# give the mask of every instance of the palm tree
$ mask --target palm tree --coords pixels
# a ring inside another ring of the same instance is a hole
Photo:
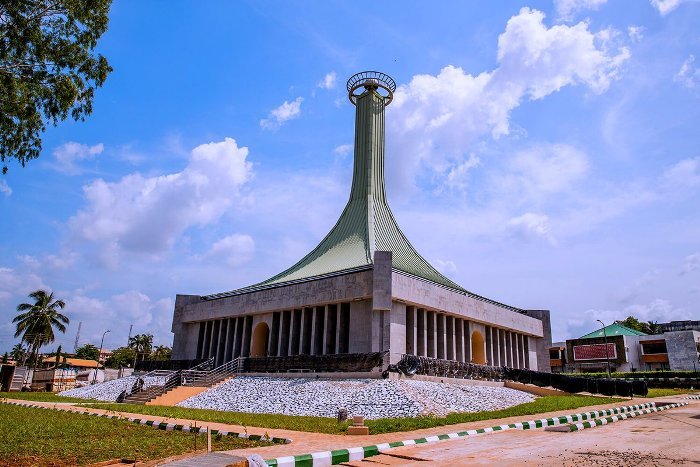
[[[150,360],[171,360],[171,348],[163,345],[157,345],[153,350],[150,356]]]
[[[13,347],[10,353],[10,357],[16,362],[20,362],[24,360],[27,352],[27,349],[25,349],[22,343],[23,342],[20,342]]]
[[[152,350],[153,338],[153,334],[139,334],[129,338],[129,342],[128,346],[136,352],[136,356],[141,355],[143,361],[150,354]]]
[[[23,303],[17,306],[17,311],[21,313],[12,320],[16,325],[15,337],[22,335],[22,341],[28,343],[31,347],[30,355],[34,354],[34,360],[36,364],[38,350],[44,344],[55,341],[54,327],[60,332],[65,333],[69,319],[58,311],[65,307],[65,301],[54,298],[53,292],[49,293],[43,290],[38,290],[29,294],[30,298],[34,299],[34,304],[28,303]]]

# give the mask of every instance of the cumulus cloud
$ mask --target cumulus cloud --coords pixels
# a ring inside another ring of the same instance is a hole
[[[458,269],[454,261],[437,259],[432,262],[436,269],[443,274],[449,277],[453,277],[457,273]]]
[[[344,144],[336,147],[333,152],[337,155],[341,157],[345,157],[353,151],[353,144]]]
[[[74,142],[68,142],[54,149],[53,154],[57,163],[55,167],[60,171],[70,175],[80,174],[81,170],[77,164],[78,162],[91,159],[102,153],[105,146],[101,143],[91,146]]]
[[[272,110],[266,119],[260,120],[260,125],[263,129],[274,130],[280,128],[285,123],[290,120],[297,118],[301,115],[301,105],[303,101],[303,97],[297,97],[294,101],[290,102],[286,101],[278,107]]]
[[[664,16],[677,8],[677,7],[686,0],[650,0],[651,5],[663,16]]]
[[[336,73],[334,71],[325,75],[325,76],[317,85],[317,87],[324,89],[332,89],[336,86],[337,77]]]
[[[608,29],[593,33],[584,21],[573,26],[558,25],[548,28],[544,23],[545,15],[540,11],[523,8],[518,15],[511,17],[498,40],[498,68],[473,75],[456,66],[447,66],[437,75],[415,75],[410,82],[399,87],[396,92],[394,102],[388,109],[388,144],[395,146],[392,152],[403,155],[392,169],[405,179],[413,179],[423,165],[433,168],[462,162],[469,148],[482,136],[497,138],[510,134],[510,113],[526,99],[539,100],[567,85],[583,84],[596,93],[603,93],[619,76],[623,65],[630,56],[628,48],[617,45],[617,33]]]
[[[560,20],[571,21],[576,13],[587,10],[597,10],[601,5],[605,4],[608,0],[554,0],[555,9]]]
[[[247,262],[252,258],[255,248],[255,242],[251,236],[243,234],[233,234],[216,241],[211,248],[202,258],[212,258],[218,261],[222,261],[231,266],[238,266]]]
[[[50,290],[44,283],[41,277],[35,273],[6,267],[0,267],[0,300],[4,300],[14,296],[24,297],[31,292],[39,289]]]
[[[700,252],[693,254],[686,257],[683,265],[681,270],[681,274],[687,274],[692,272],[700,268]]]
[[[586,154],[574,147],[564,144],[537,144],[518,152],[508,161],[504,173],[499,174],[494,183],[500,191],[513,193],[520,197],[526,196],[536,199],[543,196],[561,192],[566,190],[585,175],[589,166]]]
[[[634,26],[634,25],[628,27],[628,35],[631,40],[635,42],[637,42],[643,39],[644,35],[644,27],[638,26]]]
[[[470,154],[469,158],[450,167],[445,176],[445,186],[446,186],[452,189],[465,189],[467,186],[468,176],[471,170],[479,166],[481,162],[480,158],[473,154]]]
[[[700,68],[695,65],[695,57],[692,53],[684,62],[678,72],[674,77],[674,81],[678,82],[688,89],[695,89],[700,81]]]
[[[240,189],[252,176],[252,165],[247,160],[248,148],[238,146],[235,140],[227,138],[223,141],[204,144],[193,149],[187,166],[180,172],[157,176],[147,177],[139,173],[130,174],[115,182],[109,182],[99,179],[83,187],[87,205],[69,220],[71,230],[77,238],[94,245],[99,252],[99,260],[106,266],[116,266],[120,252],[126,251],[139,253],[158,254],[168,250],[182,232],[193,226],[203,226],[215,221],[235,202],[245,200]]]
[[[8,197],[12,194],[12,190],[5,180],[0,180],[0,193],[1,193]]]
[[[529,212],[512,218],[508,221],[508,229],[511,234],[521,238],[542,238],[546,240],[550,243],[554,243],[554,238],[551,234],[550,220],[547,215]]]

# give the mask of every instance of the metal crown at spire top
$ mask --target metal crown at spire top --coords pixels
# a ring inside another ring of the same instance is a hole
[[[396,89],[396,83],[391,77],[384,73],[375,71],[363,71],[350,77],[347,83],[348,97],[352,104],[356,106],[357,98],[362,94],[355,94],[355,91],[362,87],[368,90],[378,91],[378,89],[382,89],[388,94],[384,98],[384,106],[389,105],[393,99],[393,94]]]

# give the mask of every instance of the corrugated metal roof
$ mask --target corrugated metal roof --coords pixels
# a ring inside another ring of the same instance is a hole
[[[592,332],[580,337],[580,339],[596,338],[603,337],[607,336],[608,337],[620,335],[635,336],[644,336],[648,334],[627,327],[618,323],[614,323],[598,330]],[[604,328],[605,334],[603,331]]]
[[[397,224],[386,200],[384,180],[384,97],[372,90],[366,90],[357,100],[353,179],[350,198],[337,223],[317,247],[293,266],[267,280],[245,288],[202,297],[206,299],[215,299],[270,287],[354,270],[373,265],[374,251],[392,251],[392,267],[396,270],[466,293],[467,291],[440,273],[421,256],[410,243]]]

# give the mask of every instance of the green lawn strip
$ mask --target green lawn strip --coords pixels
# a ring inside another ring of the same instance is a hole
[[[649,388],[647,398],[663,397],[670,396],[686,394],[692,391],[689,389],[662,388]]]
[[[0,392],[0,398],[15,399],[30,401],[45,402],[76,402],[80,403],[85,402],[100,402],[72,397],[60,396],[54,393],[46,392]]]
[[[565,396],[546,396],[538,398],[532,402],[518,405],[505,409],[472,413],[454,413],[444,417],[435,417],[429,416],[410,418],[394,418],[388,419],[366,420],[365,423],[369,428],[371,434],[378,434],[413,430],[478,421],[530,415],[551,412],[570,410],[588,406],[620,402],[626,400],[617,398],[606,398],[578,395],[569,395]]]
[[[87,404],[83,406],[115,411],[152,415],[167,418],[177,418],[187,420],[193,420],[275,429],[285,429],[297,431],[326,433],[331,434],[345,433],[349,422],[339,423],[334,419],[322,417],[292,416],[273,414],[258,414],[238,412],[230,412],[202,409],[194,409],[179,407],[156,406],[132,404]]]
[[[129,404],[97,404],[88,406],[109,410],[152,415],[156,416],[205,421],[265,428],[334,434],[345,433],[348,423],[338,424],[335,419],[319,417],[304,417],[269,414],[257,414],[174,407],[137,405]],[[425,416],[410,418],[390,418],[364,421],[372,434],[376,434],[407,431],[469,422],[568,410],[589,406],[623,401],[623,399],[605,398],[589,396],[570,395],[568,396],[547,396],[538,398],[532,402],[501,410],[472,413],[456,413],[443,417]]]
[[[123,420],[93,417],[62,411],[32,408],[3,404],[0,408],[0,426],[5,428],[3,432],[3,441],[0,445],[0,465],[24,466],[45,465],[57,466],[82,465],[117,458],[148,460],[161,458],[193,451],[195,435],[175,431],[167,432],[136,424]],[[214,450],[227,450],[270,445],[270,443],[237,438],[212,436],[212,445]],[[199,450],[205,445],[206,440],[201,435],[197,441]]]

